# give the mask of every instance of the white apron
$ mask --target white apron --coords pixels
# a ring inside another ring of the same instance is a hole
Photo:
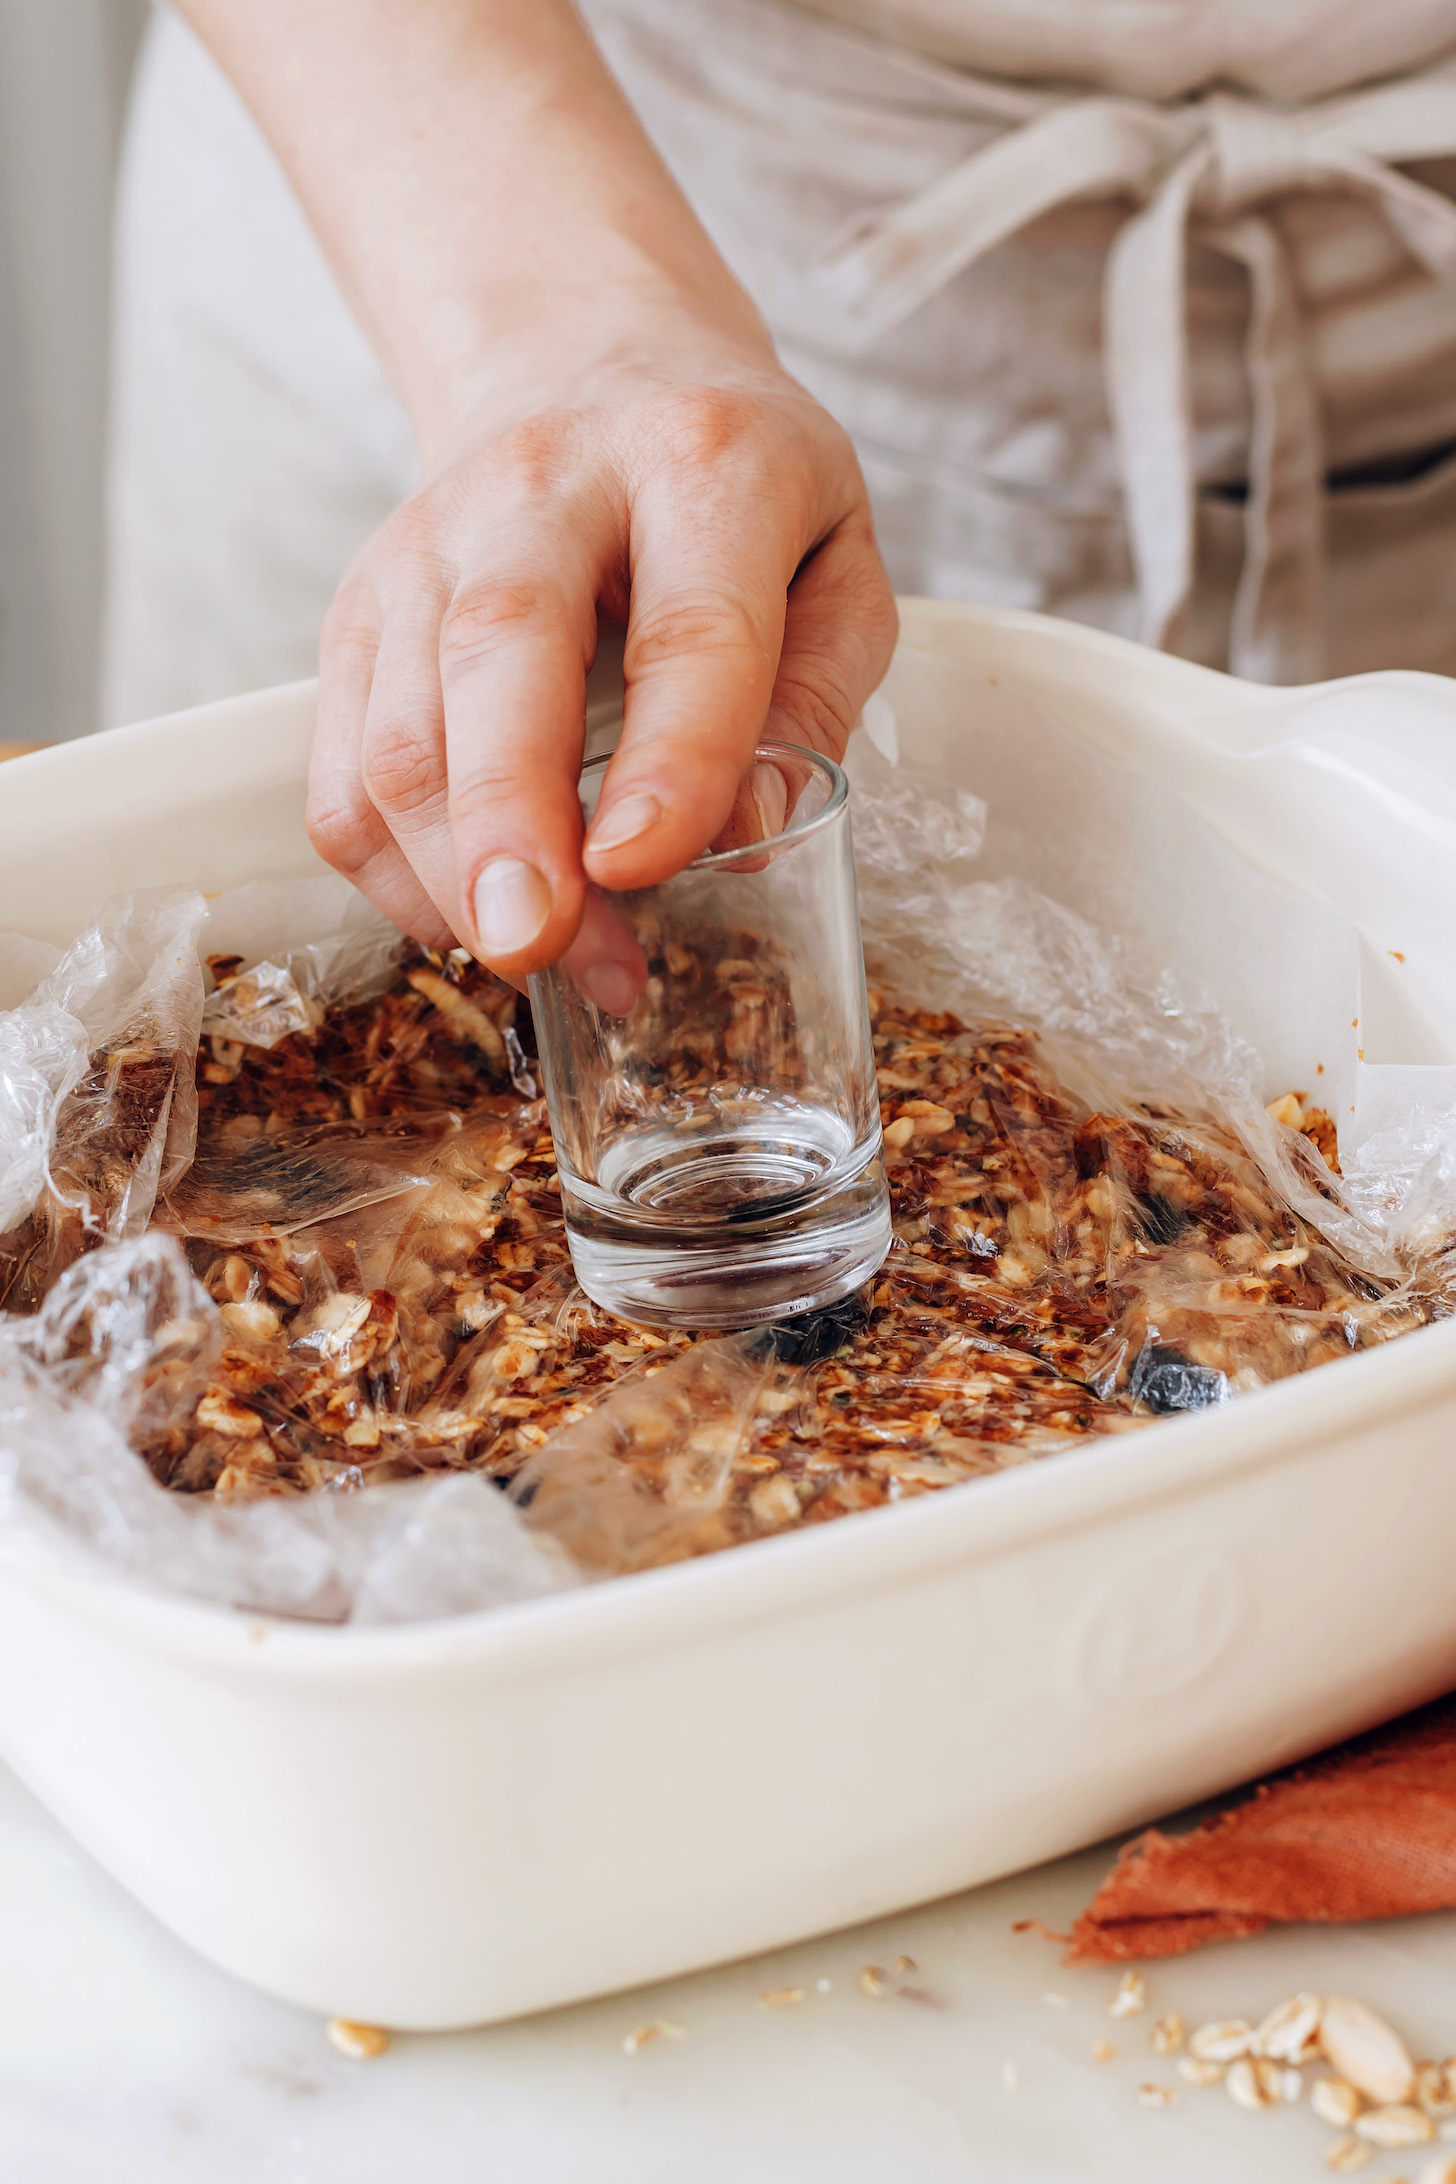
[[[897,588],[1043,608],[1117,629],[1265,680],[1293,681],[1387,665],[1456,671],[1456,64],[1456,0],[1386,0],[1379,12],[1324,0],[833,0],[834,15],[894,28],[948,61],[778,0],[586,0],[585,12],[617,77],[722,250],[765,312],[786,361],[855,437]],[[107,717],[121,719],[311,670],[318,623],[341,568],[416,475],[404,416],[340,300],[270,152],[192,35],[164,16],[144,55],[121,194]],[[950,31],[1025,77],[972,75]],[[1034,81],[1056,54],[1083,72],[1080,89]],[[1375,85],[1359,79],[1395,61],[1406,73]],[[1206,92],[1207,71],[1252,88]]]

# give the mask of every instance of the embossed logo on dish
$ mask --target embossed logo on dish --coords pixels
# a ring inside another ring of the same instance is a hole
[[[1169,1556],[1123,1577],[1105,1591],[1079,1626],[1071,1659],[1074,1682],[1084,1696],[1102,1702],[1148,1699],[1167,1695],[1191,1683],[1220,1657],[1234,1636],[1244,1612],[1244,1587],[1237,1568],[1226,1556],[1205,1552]]]

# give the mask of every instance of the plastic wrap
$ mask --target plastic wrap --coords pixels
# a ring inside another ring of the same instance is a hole
[[[188,1443],[228,1337],[219,1313],[172,1238],[155,1233],[89,1253],[60,1277],[35,1315],[0,1318],[0,1479],[5,1517],[0,1549],[17,1556],[34,1530],[167,1590],[255,1611],[325,1620],[393,1621],[468,1610],[548,1593],[568,1579],[564,1564],[526,1534],[502,1496],[483,1478],[425,1482],[363,1494],[339,1492],[238,1502],[168,1492],[152,1474]]]
[[[29,1310],[82,1250],[142,1233],[159,1197],[186,1171],[195,1150],[197,1110],[194,1064],[204,995],[196,944],[207,910],[200,894],[163,890],[112,901],[19,1010],[0,1018],[0,1270],[0,1308]]]
[[[1447,1309],[1446,1245],[1456,1218],[1456,1110],[1368,1136],[1339,1176],[1330,1117],[1305,1091],[1272,1102],[1259,1055],[1217,1002],[986,853],[997,823],[977,801],[864,749],[855,760],[858,862],[895,1247],[875,1284],[816,1320],[704,1342],[613,1321],[575,1288],[562,1233],[552,1145],[515,995],[466,961],[415,951],[329,881],[241,889],[209,906],[175,895],[115,905],[0,1029],[0,1121],[11,1160],[10,1315],[0,1320],[4,1462],[12,1503],[152,1583],[275,1613],[380,1619],[459,1612],[577,1579],[648,1567],[950,1485],[1229,1398],[1395,1334]]]

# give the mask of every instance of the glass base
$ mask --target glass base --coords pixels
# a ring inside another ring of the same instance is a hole
[[[878,1151],[849,1178],[764,1199],[765,1158],[777,1168],[783,1149],[759,1147],[743,1147],[743,1160],[713,1159],[712,1218],[698,1222],[663,1220],[663,1204],[679,1194],[652,1190],[655,1217],[643,1218],[634,1204],[583,1192],[563,1170],[562,1193],[569,1246],[578,1281],[593,1300],[620,1317],[641,1323],[704,1331],[743,1329],[814,1311],[846,1296],[877,1272],[889,1249],[892,1233],[887,1185]],[[760,1169],[755,1191],[749,1167]]]

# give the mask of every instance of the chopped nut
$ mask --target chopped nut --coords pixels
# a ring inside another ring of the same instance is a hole
[[[353,2060],[371,2059],[383,2053],[391,2042],[387,2031],[369,2024],[334,2017],[327,2023],[327,2035],[331,2043],[340,2053]]]
[[[1353,2128],[1359,2138],[1383,2150],[1411,2148],[1428,2143],[1436,2137],[1434,2120],[1413,2104],[1393,2103],[1365,2111],[1355,2119]]]
[[[1362,2108],[1362,2099],[1357,2089],[1346,2081],[1338,2078],[1319,2078],[1313,2083],[1310,2093],[1310,2105],[1322,2120],[1337,2128],[1349,2128]]]
[[[1210,2022],[1196,2029],[1188,2039],[1189,2052],[1199,2060],[1227,2063],[1246,2055],[1251,2051],[1254,2035],[1252,2026],[1242,2019]]]
[[[1162,2056],[1172,2055],[1182,2047],[1185,2037],[1184,2021],[1180,2015],[1174,2013],[1165,2016],[1156,2021],[1151,2030],[1150,2043],[1155,2052]]]
[[[1138,2104],[1146,2108],[1165,2109],[1171,2106],[1174,2097],[1171,2089],[1158,2083],[1146,2083],[1139,2086],[1137,2093]]]
[[[1115,1996],[1109,2006],[1109,2012],[1116,2018],[1125,2018],[1141,2012],[1146,2007],[1146,1982],[1143,1976],[1134,1970],[1128,1970],[1122,1974]]]
[[[1414,2063],[1402,2039],[1373,2011],[1349,1997],[1332,1995],[1325,1998],[1320,2031],[1320,2049],[1339,2075],[1357,2087],[1369,2100],[1379,2103],[1404,2103],[1414,2088]]]

